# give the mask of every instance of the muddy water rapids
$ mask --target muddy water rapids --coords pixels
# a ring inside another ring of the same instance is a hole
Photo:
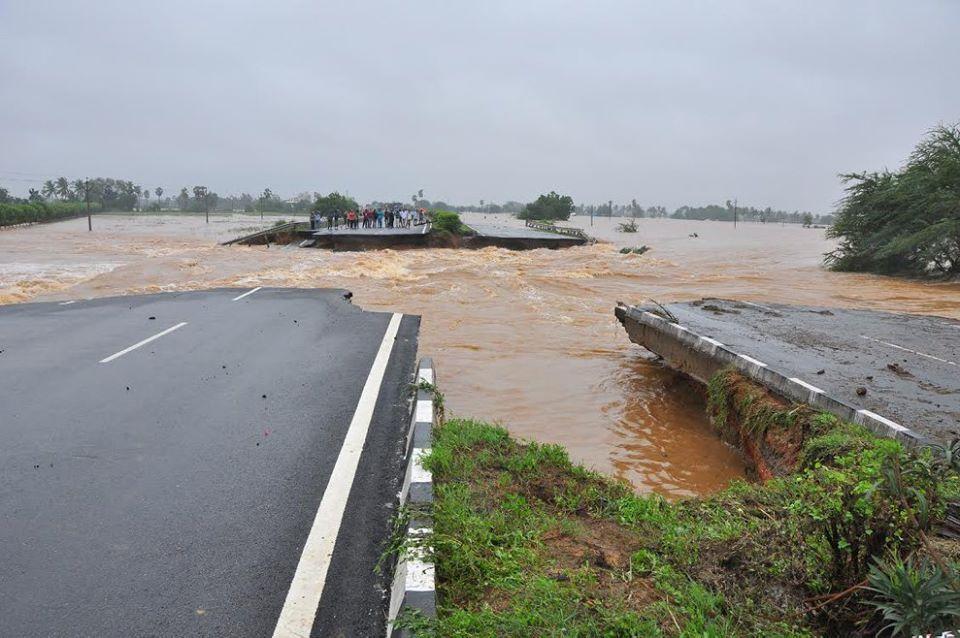
[[[366,309],[422,314],[421,352],[435,357],[450,412],[498,421],[522,438],[565,444],[576,461],[629,480],[640,492],[655,491],[671,497],[709,493],[744,472],[737,455],[711,433],[699,391],[633,346],[612,314],[617,299],[628,302],[687,300],[707,296],[827,306],[859,307],[960,318],[960,284],[924,283],[874,276],[825,272],[821,256],[833,247],[822,230],[787,226],[643,219],[636,234],[617,233],[615,220],[576,218],[570,221],[604,242],[572,249],[517,252],[494,248],[472,251],[443,249],[341,253],[292,247],[219,247],[218,242],[261,226],[259,218],[240,215],[213,216],[208,226],[200,216],[104,215],[94,217],[94,232],[88,234],[85,219],[0,231],[0,304],[232,286],[338,287],[352,290],[354,303]],[[653,249],[644,255],[621,255],[620,246],[647,244]],[[504,216],[488,216],[487,222],[516,224]],[[465,221],[484,217],[469,213]]]

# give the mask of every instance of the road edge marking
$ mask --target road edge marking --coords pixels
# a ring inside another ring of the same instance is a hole
[[[131,346],[113,354],[99,361],[99,363],[108,363],[159,338],[176,330],[188,324],[188,322],[182,322],[145,339]]]
[[[402,314],[394,312],[388,325],[366,381],[304,546],[273,633],[273,638],[300,638],[311,635],[339,531],[381,387],[399,329]]]
[[[238,296],[233,298],[231,301],[237,301],[242,299],[262,289],[262,286],[258,286],[246,292],[241,294]]]

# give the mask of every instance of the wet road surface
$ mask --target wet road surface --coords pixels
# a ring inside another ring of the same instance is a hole
[[[247,288],[0,307],[0,508],[5,518],[0,530],[0,594],[4,601],[0,636],[221,636],[376,635],[383,633],[387,577],[375,573],[403,473],[402,458],[417,344],[419,317],[366,312],[350,304],[339,290]]]
[[[873,311],[706,299],[701,301],[666,305],[683,326],[698,334],[716,339],[735,351],[758,360],[791,377],[795,377],[859,409],[866,409],[900,423],[927,437],[944,441],[960,435],[960,321],[948,318]]]

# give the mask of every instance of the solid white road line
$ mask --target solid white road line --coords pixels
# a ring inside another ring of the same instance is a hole
[[[865,335],[861,335],[862,338],[876,342],[893,348],[912,353],[916,355],[934,360],[951,365],[955,366],[959,365],[955,362],[917,351],[895,344],[887,342],[871,337]]]
[[[315,517],[273,634],[273,638],[301,638],[310,635],[324,587],[329,566],[347,502],[385,372],[399,327],[402,315],[396,312],[391,318],[361,394],[359,401]]]
[[[237,301],[262,289],[262,287],[256,287],[232,299],[232,301]]]
[[[143,340],[127,348],[105,358],[99,361],[101,363],[108,363],[132,351],[182,327],[189,324],[187,322],[182,322],[169,328]]]

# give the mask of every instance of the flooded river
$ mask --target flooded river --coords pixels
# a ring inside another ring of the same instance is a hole
[[[208,226],[200,216],[95,216],[93,234],[86,231],[86,220],[0,231],[0,304],[224,286],[342,287],[354,292],[354,303],[369,310],[393,310],[423,315],[420,353],[434,355],[449,408],[454,414],[500,421],[519,437],[564,444],[576,460],[631,481],[639,491],[654,491],[674,497],[708,493],[743,473],[738,457],[709,431],[700,394],[679,376],[648,360],[628,339],[613,315],[614,302],[672,301],[711,296],[773,302],[856,307],[960,317],[960,284],[927,284],[866,275],[830,273],[820,267],[822,254],[832,248],[823,231],[788,226],[638,219],[638,234],[617,233],[614,220],[576,218],[571,223],[608,242],[568,250],[514,252],[498,249],[456,251],[443,249],[344,253],[289,247],[220,247],[217,243],[260,225],[254,216],[213,216]],[[643,256],[618,254],[620,246],[647,244],[653,249]],[[499,223],[519,223],[500,216],[487,216]]]

